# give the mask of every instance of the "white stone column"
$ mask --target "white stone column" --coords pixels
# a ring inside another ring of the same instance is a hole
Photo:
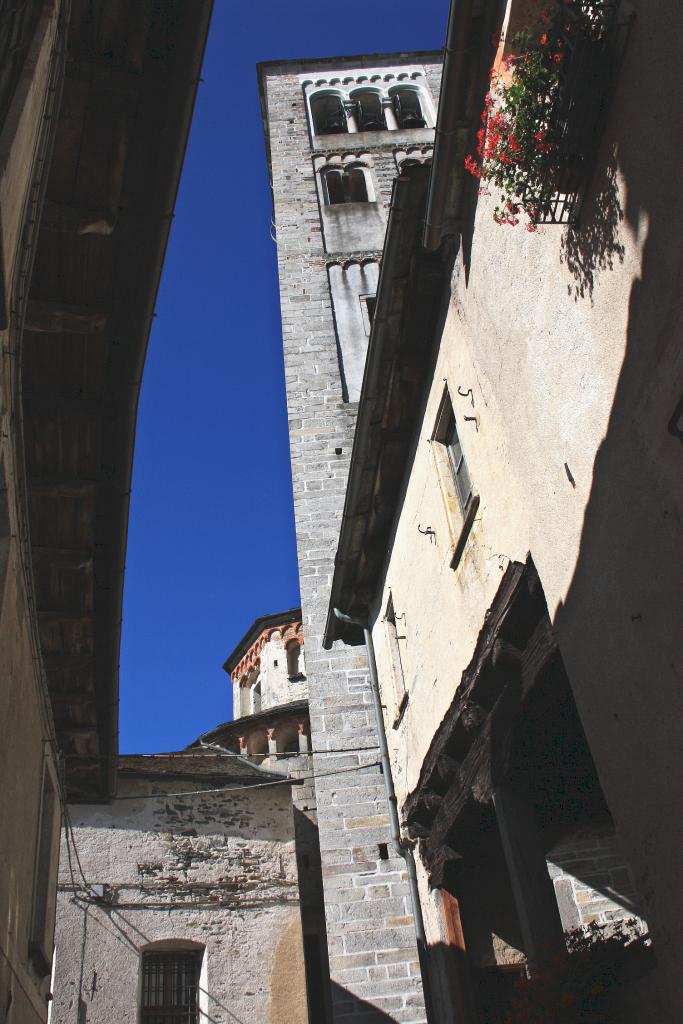
[[[391,99],[383,101],[383,110],[388,131],[389,130],[398,130],[399,126],[395,115]]]

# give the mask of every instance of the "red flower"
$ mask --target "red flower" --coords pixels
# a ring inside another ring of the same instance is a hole
[[[554,62],[559,64],[563,59],[563,55],[560,53],[555,53],[552,58]]]
[[[465,169],[472,175],[477,178],[481,178],[481,170],[479,166],[474,159],[471,154],[466,156],[464,163]]]
[[[546,45],[548,41],[548,37],[547,33],[544,32],[540,37],[539,41],[542,46]]]

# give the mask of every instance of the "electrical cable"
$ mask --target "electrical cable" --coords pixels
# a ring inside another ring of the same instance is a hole
[[[68,850],[69,834],[70,832],[71,841],[81,877],[86,891],[89,891],[90,887],[84,873],[75,837],[72,821],[67,807],[65,807],[65,824],[68,830],[67,839],[67,852]]]
[[[331,748],[323,750],[309,750],[298,752],[283,752],[269,753],[261,756],[278,759],[312,755],[335,754],[346,754],[380,749],[376,743],[370,746],[347,748]],[[191,758],[192,757],[204,758],[208,755],[194,749],[187,751],[178,751],[154,754],[120,754],[120,760],[130,757],[139,757],[152,760],[157,759]],[[226,751],[212,755],[219,759],[226,757],[237,757],[247,760],[254,755]],[[95,755],[68,755],[63,755],[64,760],[85,760],[90,762],[99,758]],[[104,760],[109,758],[109,755],[102,755],[100,759]]]
[[[282,785],[291,785],[310,780],[334,776],[382,765],[380,761],[374,761],[367,764],[353,766],[323,773],[314,773],[297,777],[289,777],[264,783],[246,784],[241,786],[212,788],[199,790],[192,790],[146,794],[115,796],[113,801],[157,799],[173,797],[203,795],[205,794],[242,792]]]

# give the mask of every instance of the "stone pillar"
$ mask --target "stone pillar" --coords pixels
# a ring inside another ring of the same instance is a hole
[[[268,751],[268,756],[276,756],[277,752],[277,747],[276,740],[274,736],[274,729],[267,729]]]
[[[565,949],[562,927],[553,885],[549,873],[534,811],[525,797],[510,786],[500,786],[494,793],[493,802],[526,954],[532,972],[540,960]]]
[[[308,738],[304,732],[304,728],[303,723],[298,723],[298,735],[299,749],[300,753],[308,753]]]
[[[386,124],[388,130],[398,130],[399,126],[395,115],[393,105],[391,101],[389,101],[384,103],[383,108]]]

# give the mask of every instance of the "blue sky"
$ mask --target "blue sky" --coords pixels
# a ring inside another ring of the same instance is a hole
[[[354,0],[333,4],[304,0],[216,1],[193,125],[156,310],[139,409],[127,557],[121,661],[121,752],[150,752],[182,748],[202,732],[231,717],[231,686],[220,665],[255,617],[299,604],[297,577],[275,253],[270,234],[271,209],[255,71],[258,60],[442,48],[449,0],[393,0],[391,5]]]

